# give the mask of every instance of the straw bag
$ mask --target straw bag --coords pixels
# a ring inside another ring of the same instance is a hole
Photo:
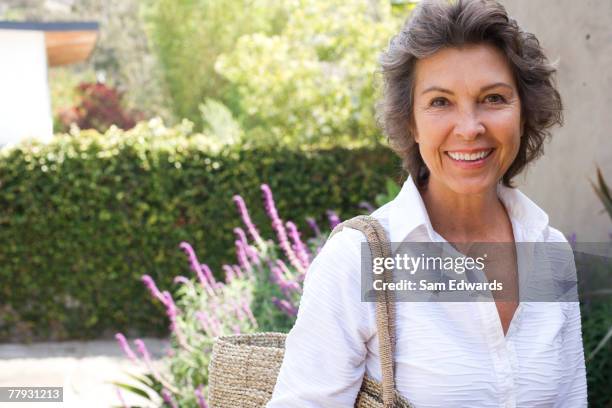
[[[211,362],[209,368],[209,401],[211,408],[263,408],[271,398],[284,355],[285,333],[260,333],[224,336],[218,338],[213,346]],[[390,291],[379,291],[376,306],[376,321],[380,347],[379,351],[381,364],[382,379],[381,383],[365,375],[354,405],[357,408],[415,408],[395,390],[394,377],[395,319],[395,305]],[[372,257],[391,257],[390,245],[385,230],[374,217],[362,215],[346,221],[336,226],[328,239],[346,226],[362,231],[367,238]],[[392,282],[392,271],[385,269],[383,276],[384,281]]]

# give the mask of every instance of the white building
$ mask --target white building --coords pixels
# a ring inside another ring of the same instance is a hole
[[[87,59],[94,47],[97,38],[98,26],[97,22],[65,22],[57,23],[0,21],[0,147],[17,142],[25,138],[31,137],[46,141],[52,137],[52,116],[50,94],[48,83],[48,67],[69,64]]]

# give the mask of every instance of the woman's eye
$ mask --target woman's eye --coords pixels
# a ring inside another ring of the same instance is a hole
[[[485,101],[489,102],[494,104],[505,103],[506,101],[504,97],[498,94],[492,94],[485,97]]]
[[[435,107],[441,107],[446,106],[448,102],[446,98],[438,97],[439,98],[435,98],[431,101],[430,106]]]

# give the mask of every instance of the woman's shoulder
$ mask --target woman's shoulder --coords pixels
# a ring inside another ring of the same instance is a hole
[[[367,241],[365,237],[360,231],[350,228],[344,228],[338,231],[328,238],[312,261],[306,274],[305,285],[311,281],[317,282],[317,284],[324,282],[328,283],[332,281],[341,282],[356,281],[359,275],[360,264],[361,244]]]
[[[560,230],[553,227],[549,225],[547,225],[545,232],[545,241],[551,243],[565,243],[569,245],[569,242],[567,238]]]
[[[518,243],[522,245],[525,244],[529,246],[533,245],[536,251],[534,256],[547,260],[553,260],[557,262],[563,262],[564,264],[573,262],[573,244],[570,244],[567,237],[559,230],[549,225],[546,225],[539,239],[523,243]]]
[[[578,277],[575,263],[573,243],[570,243],[568,239],[560,230],[548,225],[546,228],[543,242],[539,243],[539,247],[535,255],[537,261],[544,261],[549,263],[552,279],[556,282],[555,287],[560,288],[568,286],[574,289],[563,294],[557,292],[556,296],[564,296],[565,301],[562,302],[564,310],[568,304],[577,300],[577,293],[575,289],[572,285],[576,285],[578,281]]]

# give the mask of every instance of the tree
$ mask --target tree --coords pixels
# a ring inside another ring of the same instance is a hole
[[[344,140],[375,140],[380,137],[374,118],[374,107],[377,94],[376,82],[377,58],[401,23],[401,18],[394,16],[391,3],[381,0],[299,0],[291,3],[287,23],[281,33],[274,35],[263,33],[246,34],[239,38],[234,49],[219,56],[215,67],[217,74],[228,80],[239,95],[239,119],[251,139],[271,139],[291,143],[333,143]]]

